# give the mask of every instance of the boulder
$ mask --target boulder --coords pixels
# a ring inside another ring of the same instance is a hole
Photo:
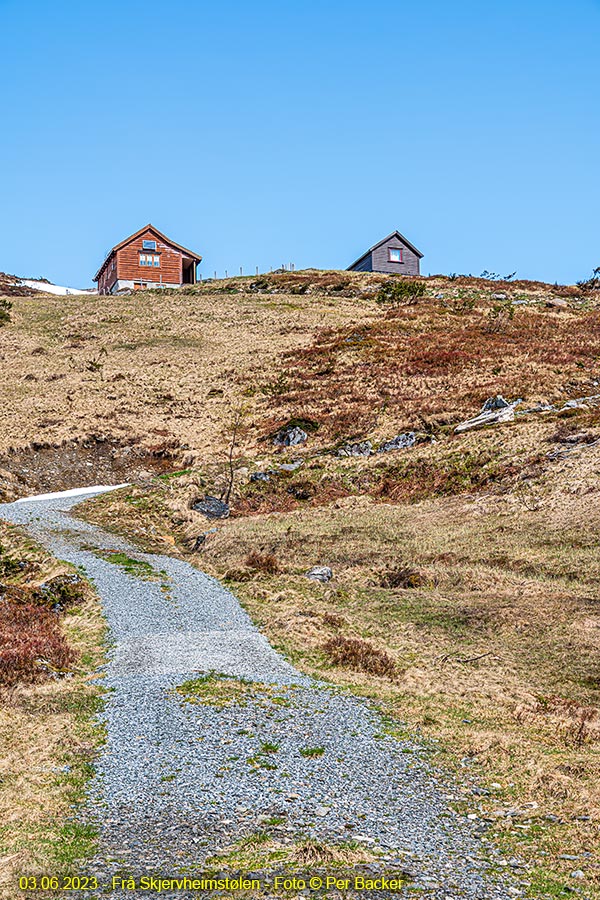
[[[230,513],[229,505],[221,500],[207,495],[203,500],[198,501],[192,505],[192,509],[201,513],[207,518],[212,519],[227,518]]]
[[[591,396],[574,399],[566,402],[561,409],[564,410],[581,408],[596,407],[599,403],[600,399],[600,395],[591,395]]]
[[[279,471],[288,472],[292,472],[296,470],[302,466],[302,460],[297,460],[290,463],[281,464],[279,467]]]
[[[381,444],[376,452],[381,453],[402,449],[406,449],[414,446],[417,440],[416,432],[412,432],[402,433],[387,441]]]
[[[274,444],[278,446],[296,446],[305,443],[308,437],[307,433],[301,428],[297,426],[287,426],[278,432],[274,439]]]
[[[534,406],[524,410],[519,411],[518,415],[524,415],[532,413],[539,413],[556,411],[556,407],[552,404],[546,403],[539,403]]]
[[[567,301],[563,299],[559,298],[547,298],[544,305],[548,308],[564,309],[568,309],[569,305]]]
[[[338,449],[337,456],[344,457],[369,457],[373,452],[372,442],[369,440],[352,444],[347,444]]]
[[[259,471],[257,472],[253,472],[250,476],[250,482],[270,482],[270,476],[267,472]]]
[[[306,577],[311,580],[315,580],[324,583],[329,582],[333,576],[332,568],[325,566],[314,566],[305,573]]]
[[[477,416],[458,425],[454,430],[456,434],[493,425],[502,424],[514,420],[515,414],[515,408],[523,401],[519,400],[509,403],[500,395],[488,399],[483,406],[481,411]]]
[[[512,405],[501,396],[503,395],[497,395],[487,399],[482,408],[482,412],[493,410],[497,410],[509,407]]]

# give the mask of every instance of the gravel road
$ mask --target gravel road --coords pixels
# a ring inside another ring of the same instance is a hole
[[[202,872],[205,859],[260,831],[286,849],[312,838],[331,845],[351,841],[374,852],[366,872],[373,878],[398,869],[410,874],[406,887],[392,895],[443,899],[474,898],[497,900],[525,894],[524,883],[499,872],[501,858],[483,836],[484,823],[453,811],[450,798],[468,797],[477,809],[468,785],[451,785],[427,762],[427,748],[391,736],[380,718],[366,703],[303,676],[271,648],[232,595],[216,581],[183,562],[168,557],[142,553],[124,541],[72,516],[69,511],[80,496],[59,496],[0,506],[0,517],[22,524],[57,556],[85,569],[102,599],[111,641],[105,683],[111,689],[106,706],[107,741],[98,759],[85,814],[99,825],[99,852],[87,867],[106,885],[115,873],[178,875]],[[208,671],[250,680],[241,701],[222,706],[188,703],[174,687]],[[118,550],[152,567],[134,575],[97,553]],[[186,898],[199,894],[165,891],[160,896]],[[388,891],[361,892],[359,896],[392,896]],[[117,889],[110,896],[133,896]],[[261,896],[274,896],[267,885]]]

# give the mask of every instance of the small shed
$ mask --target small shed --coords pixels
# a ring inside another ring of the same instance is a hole
[[[177,287],[187,284],[195,284],[197,279],[196,269],[202,257],[171,240],[152,225],[149,224],[112,247],[94,278],[98,283],[98,294],[114,294],[121,290],[133,290],[163,287]]]
[[[424,255],[398,231],[394,231],[372,247],[348,267],[347,271],[379,272],[393,274],[420,275],[420,260]]]

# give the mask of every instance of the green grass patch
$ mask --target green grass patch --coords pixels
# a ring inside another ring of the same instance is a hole
[[[127,574],[149,580],[159,580],[159,574],[152,565],[143,560],[137,559],[129,556],[123,552],[88,547],[95,555],[104,560],[118,566],[124,570]]]
[[[192,704],[210,706],[219,709],[223,709],[232,706],[239,706],[244,707],[251,703],[262,706],[288,706],[291,700],[286,694],[286,689],[278,686],[256,682],[240,677],[230,676],[215,672],[210,672],[196,678],[187,680],[174,689],[184,701]],[[276,752],[278,745],[269,745],[275,749],[266,752]]]
[[[325,752],[325,748],[321,746],[317,747],[306,747],[300,748],[300,753],[303,757],[308,758],[317,758],[323,756]]]

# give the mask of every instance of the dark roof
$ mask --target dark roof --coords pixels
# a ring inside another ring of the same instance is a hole
[[[353,263],[346,270],[351,270],[367,256],[380,246],[386,243],[391,239],[395,237],[399,239],[416,254],[420,259],[424,255],[405,237],[398,231],[396,230],[381,240],[379,241],[363,254]]]
[[[151,224],[145,226],[116,245],[110,250],[95,276],[93,280],[97,281],[106,265],[113,255],[116,252],[141,235],[146,231],[150,230],[158,237],[168,244],[178,249],[198,262],[202,260],[201,256],[174,242]]]

